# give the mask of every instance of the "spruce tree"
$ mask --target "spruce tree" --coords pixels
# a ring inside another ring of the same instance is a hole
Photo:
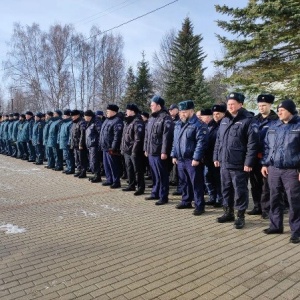
[[[199,46],[203,39],[201,35],[195,35],[193,32],[193,26],[189,18],[187,17],[182,24],[182,28],[178,33],[171,48],[172,66],[167,80],[166,99],[168,104],[188,99],[194,100],[198,106],[201,106],[207,102],[207,91],[203,75],[204,69],[202,66],[205,56],[202,47]]]
[[[241,87],[244,91],[252,93],[259,93],[263,91],[267,91],[273,93],[280,98],[287,96],[299,101],[300,93],[300,37],[299,33],[300,21],[300,4],[299,0],[263,0],[259,1],[255,0],[249,0],[246,8],[233,8],[226,6],[216,6],[216,11],[232,18],[228,21],[217,21],[218,26],[236,37],[230,38],[218,35],[219,40],[225,47],[227,52],[223,59],[216,61],[217,65],[229,68],[233,71],[228,80],[232,84]]]
[[[137,100],[137,90],[136,77],[134,73],[133,68],[130,66],[128,69],[126,76],[126,89],[125,94],[120,105],[121,109],[124,110],[125,110],[127,104],[131,103],[135,103]]]

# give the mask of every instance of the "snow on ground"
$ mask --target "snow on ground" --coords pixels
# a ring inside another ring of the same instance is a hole
[[[13,234],[22,233],[26,231],[26,229],[24,228],[20,228],[16,225],[10,224],[4,224],[6,225],[1,225],[0,227],[0,231],[5,231],[6,234]]]

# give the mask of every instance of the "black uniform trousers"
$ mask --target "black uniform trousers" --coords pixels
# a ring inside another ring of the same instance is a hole
[[[124,156],[127,173],[129,183],[128,186],[130,188],[135,188],[136,183],[137,185],[138,190],[143,191],[145,190],[144,167],[143,160],[144,162],[143,155],[144,157],[143,152],[142,154],[133,156],[126,153],[124,153]]]

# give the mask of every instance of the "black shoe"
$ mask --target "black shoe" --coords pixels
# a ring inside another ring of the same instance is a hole
[[[235,220],[234,225],[236,229],[242,229],[245,225],[245,221],[244,217],[239,217]]]
[[[65,173],[66,175],[75,174],[75,171],[66,171]]]
[[[78,172],[74,174],[74,177],[79,177],[81,173],[82,172]]]
[[[177,196],[183,195],[182,194],[182,192],[176,191],[175,190],[172,194],[172,195]]]
[[[281,234],[283,233],[283,229],[276,229],[266,228],[268,229],[264,229],[263,232],[266,234]]]
[[[102,183],[102,186],[111,186],[113,184],[111,183],[110,183],[106,181]]]
[[[203,209],[196,209],[193,211],[193,215],[197,216],[201,215],[206,211]]]
[[[211,206],[215,205],[216,202],[212,200],[210,200],[205,203],[205,204],[210,206],[211,204]]]
[[[262,213],[262,211],[261,210],[257,208],[254,208],[250,211],[246,213],[249,215],[261,215]]]
[[[149,197],[145,197],[145,200],[158,200],[159,198],[160,197],[147,196]]]
[[[45,166],[45,168],[50,169],[54,168],[50,166]]]
[[[146,187],[151,188],[153,187],[153,184],[151,184]]]
[[[114,183],[109,187],[112,189],[116,189],[121,187],[121,184],[119,183]]]
[[[39,165],[43,165],[43,162],[37,162],[34,164]]]
[[[138,196],[144,194],[144,190],[137,190],[134,194],[134,196]]]
[[[64,175],[67,171],[68,170],[63,170],[62,172]]]
[[[216,208],[222,207],[222,203],[217,202],[212,206]]]
[[[86,177],[86,172],[81,172],[78,177],[78,178],[83,179],[81,178],[86,178],[87,176]]]
[[[176,205],[176,209],[189,209],[193,208],[192,205],[193,204],[183,204],[181,203]]]
[[[217,218],[217,222],[220,223],[233,222],[235,219],[234,213],[233,209],[227,208],[229,207],[224,207],[224,209],[225,213],[220,217]]]
[[[168,203],[168,200],[160,200],[156,202],[155,201],[155,205],[160,206],[160,205],[164,205]]]
[[[269,214],[266,212],[262,212],[261,218],[262,217],[264,219],[269,219]]]
[[[35,160],[33,160],[29,159],[28,162],[35,162]]]
[[[102,180],[100,176],[96,176],[98,177],[90,178],[91,183],[95,183],[102,182]]]
[[[177,183],[173,181],[170,181],[169,184],[171,186],[177,186]]]
[[[55,168],[55,171],[63,171],[63,168]]]
[[[128,179],[127,175],[124,175],[120,178],[122,179],[124,179],[122,180]]]
[[[128,188],[124,188],[121,190],[125,192],[130,191],[135,191],[136,189],[132,187],[126,187]]]
[[[300,237],[298,235],[294,234],[293,233],[290,239],[290,242],[296,244],[300,243]]]

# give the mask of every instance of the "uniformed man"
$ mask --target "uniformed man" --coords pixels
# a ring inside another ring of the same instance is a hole
[[[46,122],[42,121],[42,115],[44,115],[40,112],[39,112],[35,114],[35,122],[33,126],[32,140],[32,144],[35,148],[36,156],[36,160],[34,163],[37,165],[42,165],[43,163],[44,158],[43,137],[43,130],[45,123]]]
[[[259,112],[254,118],[258,126],[259,134],[259,143],[258,154],[254,164],[253,169],[250,173],[251,192],[254,204],[254,208],[247,213],[250,215],[262,215],[262,218],[267,219],[268,217],[270,206],[270,200],[269,187],[268,183],[267,178],[263,177],[261,171],[262,166],[260,160],[261,162],[264,146],[264,140],[266,133],[269,128],[274,122],[278,120],[278,115],[271,108],[275,98],[272,94],[262,94],[257,97],[258,108]]]
[[[209,108],[205,108],[207,109],[203,109],[199,112],[201,112],[200,116],[200,120],[205,123],[208,124],[213,120],[213,116],[212,116],[213,114],[211,109]]]
[[[75,161],[75,166],[77,167],[77,171],[74,175],[74,177],[82,178],[86,178],[86,173],[88,166],[87,149],[85,146],[85,142],[83,133],[85,130],[86,124],[85,120],[81,117],[81,113],[80,111],[75,109],[76,110],[72,110],[71,114],[73,123],[71,129],[70,144],[70,148],[73,149],[74,153]]]
[[[19,158],[23,160],[27,160],[28,156],[29,156],[28,151],[27,144],[25,140],[25,136],[24,129],[26,118],[25,119],[25,114],[20,114],[18,126],[17,142],[17,146],[19,151]]]
[[[165,101],[159,96],[155,95],[151,100],[150,108],[152,113],[147,125],[146,129],[144,147],[145,155],[149,158],[149,162],[152,172],[153,188],[152,186],[151,196],[144,199],[151,200],[158,199],[155,205],[163,205],[168,203],[169,185],[169,181],[168,158],[169,158],[172,146],[174,126],[172,119],[165,107]]]
[[[19,155],[19,151],[17,145],[18,128],[19,122],[19,113],[14,113],[13,116],[13,123],[11,131],[11,135],[12,149],[12,157],[13,157],[17,158]]]
[[[262,175],[268,179],[270,190],[270,209],[269,213],[270,223],[269,228],[264,230],[264,234],[279,234],[283,233],[283,212],[284,204],[282,200],[282,190],[284,187],[289,203],[289,223],[291,230],[291,234],[290,243],[300,243],[300,204],[299,200],[300,196],[300,120],[295,104],[292,100],[288,99],[281,102],[278,107],[278,112],[279,120],[268,129],[265,139],[264,147],[264,153],[262,161]]]
[[[102,127],[102,123],[101,119],[96,117],[94,112],[90,110],[86,110],[84,114],[84,118],[86,123],[85,134],[85,143],[88,150],[89,164],[90,169],[94,175],[94,177],[88,179],[93,183],[102,182],[101,175],[100,162],[103,155],[99,144],[101,128]]]
[[[188,100],[179,103],[180,119],[175,125],[173,145],[171,155],[173,163],[178,166],[178,174],[180,179],[182,192],[182,202],[175,207],[178,209],[192,208],[192,202],[194,199],[195,208],[193,214],[196,215],[201,215],[205,212],[204,189],[204,157],[207,146],[208,128],[204,122],[200,122],[194,112],[194,104],[192,100]]]
[[[224,118],[222,119],[218,133],[214,150],[214,161],[215,167],[221,167],[221,177],[224,213],[221,217],[217,218],[217,222],[221,223],[234,221],[235,228],[240,229],[244,227],[245,223],[245,210],[247,209],[249,200],[248,189],[248,178],[254,164],[257,155],[258,139],[258,130],[255,126],[253,116],[247,110],[242,107],[244,102],[245,96],[242,94],[233,92],[227,98],[227,111]],[[237,219],[235,220],[234,213],[234,205],[237,210]]]
[[[212,205],[215,207],[221,207],[223,202],[223,198],[221,188],[220,167],[215,167],[213,159],[213,154],[217,135],[221,121],[224,118],[226,110],[226,106],[217,104],[211,108],[213,119],[207,124],[209,132],[208,135],[208,145],[207,150],[205,156],[205,167],[206,165],[205,182],[206,186],[209,197],[209,201],[206,202],[206,205]]]
[[[63,111],[63,113],[62,120],[58,135],[58,141],[59,147],[63,152],[63,157],[65,161],[66,165],[66,169],[62,172],[67,175],[74,174],[75,172],[75,163],[74,152],[70,147],[70,133],[72,125],[71,110],[67,109]]]
[[[43,129],[43,145],[45,150],[45,156],[47,160],[47,164],[44,168],[51,169],[55,168],[55,161],[52,147],[50,146],[48,146],[49,130],[51,123],[52,123],[53,113],[52,111],[47,111],[45,117],[45,125]]]
[[[120,148],[122,136],[123,126],[123,121],[118,113],[119,109],[118,105],[112,104],[107,105],[106,118],[102,126],[100,136],[100,146],[103,153],[103,160],[106,178],[106,181],[101,185],[106,186],[110,186],[111,189],[121,188],[120,179],[122,167]]]
[[[55,110],[53,114],[53,118],[51,119],[51,123],[49,126],[48,137],[47,142],[47,146],[52,148],[53,155],[54,157],[55,165],[52,169],[56,171],[62,171],[63,169],[63,154],[61,149],[59,149],[58,138],[58,134],[62,120],[62,111],[60,110]]]
[[[127,105],[126,108],[125,124],[123,130],[121,145],[121,152],[124,156],[125,162],[128,178],[128,186],[121,190],[126,191],[135,191],[134,195],[136,196],[144,194],[145,189],[144,166],[144,154],[143,149],[145,130],[145,126],[139,114],[138,106],[132,103]],[[137,184],[137,190],[135,189]]]
[[[30,111],[26,111],[25,115],[26,121],[23,128],[25,137],[25,140],[27,144],[28,154],[29,152],[28,162],[35,162],[36,160],[36,155],[35,148],[32,144],[32,136],[34,121],[33,113]]]
[[[4,149],[2,154],[8,155],[9,152],[8,147],[8,131],[9,119],[9,115],[4,115],[3,117],[2,134],[2,138]]]
[[[14,122],[14,116],[12,112],[10,115],[9,113],[9,120],[7,128],[7,154],[8,156],[12,156],[13,149],[12,146],[12,134]]]

